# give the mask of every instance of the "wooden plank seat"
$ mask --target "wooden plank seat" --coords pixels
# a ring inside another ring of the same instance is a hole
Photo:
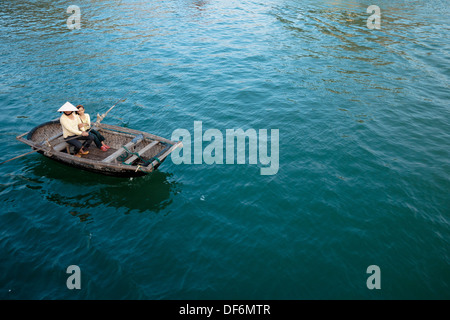
[[[143,154],[159,143],[159,141],[153,141],[153,142],[149,144],[143,148],[138,151],[139,156]],[[126,164],[132,164],[138,157],[137,155],[133,155],[133,156],[126,160],[125,163]]]
[[[126,152],[126,149],[128,149],[132,147],[142,141],[144,137],[143,136],[141,133],[140,135],[136,136],[133,140],[129,142],[125,145],[106,158],[101,161],[104,163],[110,163],[117,159],[120,156]]]
[[[54,150],[60,152],[64,150],[65,148],[68,154],[70,154],[70,145],[66,142],[64,141],[58,144],[53,147]]]

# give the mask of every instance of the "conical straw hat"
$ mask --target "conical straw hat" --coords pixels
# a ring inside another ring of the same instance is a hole
[[[57,110],[59,111],[57,112],[72,111],[78,111],[78,110],[74,105],[69,102],[67,102]]]

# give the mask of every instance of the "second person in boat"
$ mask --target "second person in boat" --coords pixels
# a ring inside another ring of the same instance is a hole
[[[105,138],[96,130],[92,128],[91,127],[91,123],[89,114],[85,113],[85,109],[83,105],[79,104],[76,108],[78,109],[77,113],[80,119],[79,127],[81,131],[89,131],[92,135],[93,136],[95,145],[101,150],[106,152],[110,147],[105,143]]]

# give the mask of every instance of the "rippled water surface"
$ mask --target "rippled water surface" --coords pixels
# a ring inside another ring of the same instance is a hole
[[[447,1],[246,1],[185,0],[165,1],[0,1],[0,138],[3,161],[30,150],[14,138],[39,124],[59,116],[56,110],[67,101],[84,104],[91,116],[102,113],[130,91],[126,101],[117,105],[103,122],[150,132],[170,139],[176,128],[194,133],[194,121],[202,121],[203,130],[216,129],[225,135],[227,129],[279,130],[279,171],[273,175],[261,175],[262,163],[226,164],[175,164],[171,157],[152,175],[133,179],[109,177],[73,169],[34,153],[0,166],[0,298],[9,299],[450,299],[450,201],[449,14]],[[69,290],[66,285],[68,265],[79,265],[81,272],[81,290]],[[74,3],[81,8],[81,29],[68,30],[66,8]],[[367,28],[367,7],[374,4],[381,8],[381,30]],[[366,284],[370,264],[380,267],[381,289],[369,290]]]

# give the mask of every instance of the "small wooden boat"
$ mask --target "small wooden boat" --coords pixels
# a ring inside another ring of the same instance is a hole
[[[62,135],[62,129],[59,120],[54,120],[42,124],[34,128],[30,131],[16,137],[20,141],[30,146],[35,150],[47,157],[73,167],[112,176],[133,177],[145,175],[153,171],[159,167],[171,153],[175,149],[182,146],[182,142],[175,142],[149,133],[113,125],[103,124],[99,124],[95,129],[103,135],[111,148],[105,152],[98,149],[93,142],[88,150],[89,154],[85,155],[80,158],[72,154],[73,152],[72,147],[64,139]]]

